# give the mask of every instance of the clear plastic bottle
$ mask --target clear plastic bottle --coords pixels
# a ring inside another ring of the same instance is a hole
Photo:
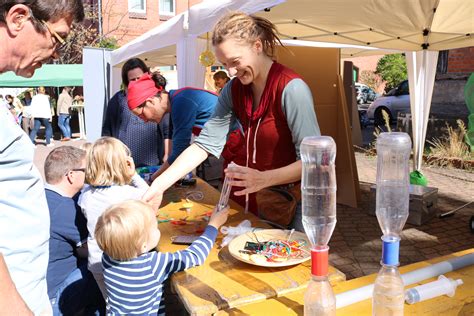
[[[314,315],[336,315],[336,303],[333,291],[327,277],[328,271],[328,253],[329,249],[327,245],[331,237],[336,224],[336,180],[335,167],[336,145],[333,139],[327,136],[304,137],[300,147],[302,160],[302,222],[306,233],[312,245],[311,255],[312,259],[312,279],[309,284],[304,299],[304,312],[305,316]]]
[[[304,138],[300,146],[302,165],[302,220],[305,231],[313,246],[327,246],[336,224],[336,178],[335,169],[336,145],[333,139],[327,136],[313,136]]]
[[[374,288],[372,302],[372,316],[402,316],[404,308],[404,285],[397,266],[391,265],[385,265],[383,264],[381,269],[378,274],[374,284]]]
[[[329,282],[327,276],[315,276],[313,275],[305,293],[304,300],[304,316],[331,316],[336,315],[336,302],[334,294],[332,287]]]
[[[377,180],[376,203],[376,215],[383,234],[382,267],[374,283],[372,306],[373,315],[393,316],[403,315],[404,301],[404,285],[398,270],[399,258],[400,233],[408,217],[409,195],[409,160],[411,149],[411,140],[407,133],[381,133],[377,139]]]
[[[393,133],[382,133],[378,136],[376,145],[377,151],[377,179],[376,202],[376,213],[379,224],[383,232],[384,236],[398,237],[408,217],[409,195],[409,160],[411,149],[411,140],[407,133],[391,132]]]

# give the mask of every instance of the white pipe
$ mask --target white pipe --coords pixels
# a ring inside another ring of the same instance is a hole
[[[467,266],[474,265],[474,253],[472,253],[444,261],[422,268],[405,273],[401,275],[404,285],[406,286],[431,278],[459,269],[463,268]],[[336,295],[336,308],[344,307],[372,297],[373,289],[373,284],[372,284],[341,293]]]

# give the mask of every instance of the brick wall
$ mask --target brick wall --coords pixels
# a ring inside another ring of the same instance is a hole
[[[465,48],[455,49],[449,51],[448,60],[448,66],[447,73],[469,73],[474,72],[474,47],[469,47]]]
[[[360,76],[363,70],[364,71],[375,71],[377,66],[378,61],[385,55],[373,55],[371,56],[355,57],[349,58],[345,58],[344,61],[352,61],[353,63],[359,70],[358,75],[359,73],[359,80],[357,81],[360,81]],[[377,93],[384,93],[385,83],[383,83],[380,85],[375,89]]]
[[[103,33],[107,36],[114,36],[118,41],[119,45],[125,44],[162,23],[170,18],[169,16],[160,15],[159,8],[159,0],[146,0],[146,13],[131,13],[128,9],[128,0],[103,0],[102,3],[103,27]],[[178,14],[188,9],[188,1],[190,6],[201,2],[203,0],[175,0],[176,14]]]
[[[375,71],[377,64],[379,59],[383,57],[385,55],[372,55],[374,56],[356,57],[343,59],[346,61],[352,61],[355,66],[359,68],[359,73],[364,70]]]

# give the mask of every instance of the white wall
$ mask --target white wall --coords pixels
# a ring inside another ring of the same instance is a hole
[[[84,92],[86,136],[89,142],[93,142],[101,137],[101,132],[103,119],[109,97],[109,93],[108,86],[111,69],[110,64],[110,50],[93,48],[84,48],[83,53],[83,62],[84,66],[83,81]]]

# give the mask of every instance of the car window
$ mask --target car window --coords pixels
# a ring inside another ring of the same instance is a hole
[[[409,94],[409,88],[408,81],[405,81],[401,83],[398,90],[398,94],[401,95],[405,95]]]
[[[398,89],[394,88],[390,90],[384,95],[389,96],[394,96],[397,90]]]

